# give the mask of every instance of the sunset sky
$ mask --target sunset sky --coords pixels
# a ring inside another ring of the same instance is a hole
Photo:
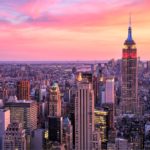
[[[117,59],[121,57],[123,44],[127,36],[129,14],[131,11],[132,17],[132,24],[133,38],[137,45],[138,55],[144,60],[150,60],[150,0],[0,0],[0,61],[10,60],[14,60],[18,61],[23,60],[50,60],[48,61],[59,60],[105,60],[113,58]]]

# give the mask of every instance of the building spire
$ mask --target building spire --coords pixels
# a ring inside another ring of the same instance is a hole
[[[130,42],[134,41],[133,40],[132,38],[132,34],[131,21],[131,12],[129,15],[129,22],[128,35],[127,41]]]
[[[131,27],[131,13],[129,13],[129,27]]]

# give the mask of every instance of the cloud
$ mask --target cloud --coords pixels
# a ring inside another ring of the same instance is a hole
[[[150,36],[149,30],[150,22],[149,16],[150,12],[148,7],[150,2],[147,0],[126,0],[128,1],[112,0],[107,1],[105,0],[22,0],[1,0],[0,11],[0,50],[0,58],[17,59],[28,59],[32,60],[45,59],[63,59],[67,58],[72,59],[81,58],[88,59],[96,59],[100,58],[107,59],[111,57],[121,57],[121,47],[127,35],[128,15],[131,10],[133,17],[133,36],[139,47],[141,56],[147,58],[149,55],[144,55],[150,47],[148,44],[144,45],[144,43],[148,43]],[[2,50],[6,50],[5,52],[1,52]],[[12,54],[7,58],[8,54]]]

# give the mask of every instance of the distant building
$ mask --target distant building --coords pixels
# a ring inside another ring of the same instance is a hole
[[[127,139],[117,138],[116,137],[115,144],[115,150],[130,150],[129,147],[128,140]]]
[[[21,123],[11,123],[7,128],[4,135],[3,148],[5,150],[26,150],[26,141],[25,134],[25,130],[22,128]]]
[[[150,70],[150,61],[147,61],[147,69]]]
[[[94,94],[93,87],[91,83],[91,76],[85,75],[84,74],[83,79],[81,76],[81,80],[78,80],[77,87],[77,92],[75,102],[75,149],[78,150],[91,150],[92,148],[92,133],[94,129]]]
[[[17,85],[17,98],[20,100],[30,100],[30,81],[26,80],[22,80],[18,82]]]

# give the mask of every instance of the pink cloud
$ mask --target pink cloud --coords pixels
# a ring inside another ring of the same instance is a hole
[[[147,54],[150,47],[148,42],[150,38],[150,33],[149,29],[150,21],[149,16],[150,12],[148,6],[149,2],[148,0],[142,1],[130,1],[120,2],[117,0],[106,1],[102,0],[95,1],[91,0],[84,2],[84,0],[78,1],[48,0],[36,0],[25,3],[21,3],[15,6],[15,11],[12,16],[9,13],[14,10],[9,11],[7,10],[0,10],[0,55],[2,59],[17,60],[25,59],[34,60],[52,60],[64,60],[67,58],[68,60],[75,59],[73,60],[82,59],[102,59],[117,58],[121,57],[122,47],[124,41],[127,35],[128,14],[131,11],[133,15],[133,36],[137,44],[139,55],[145,59],[149,59]],[[14,22],[15,20],[19,20],[19,22]]]

